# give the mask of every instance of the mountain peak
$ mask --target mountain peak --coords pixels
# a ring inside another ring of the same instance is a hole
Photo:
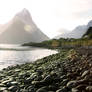
[[[30,15],[29,11],[25,8],[20,12],[24,15]]]
[[[21,11],[27,11],[29,10],[25,8]]]
[[[14,18],[6,25],[3,26],[3,30],[1,29],[3,31],[0,35],[0,45],[1,43],[4,44],[21,44],[31,42],[40,42],[45,40],[49,40],[49,39],[36,25],[32,19],[32,18],[28,10],[27,9],[23,9],[23,10],[16,14]]]
[[[19,17],[19,19],[20,19],[24,22],[29,24],[30,22],[31,20],[32,22],[32,18],[30,13],[25,7],[23,10],[18,13],[17,13],[15,17]]]

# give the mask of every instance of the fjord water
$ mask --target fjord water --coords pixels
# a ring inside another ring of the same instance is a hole
[[[24,47],[17,45],[0,45],[0,70],[9,66],[13,66],[17,64],[23,64],[27,62],[32,62],[38,59],[40,59],[47,56],[57,53],[57,51],[53,50],[46,49],[34,47]]]

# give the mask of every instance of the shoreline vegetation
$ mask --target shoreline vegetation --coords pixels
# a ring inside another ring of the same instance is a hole
[[[22,46],[28,46],[41,47],[53,49],[59,48],[57,49],[61,48],[60,49],[62,48],[63,49],[67,48],[65,49],[70,48],[68,49],[73,48],[81,48],[79,47],[84,48],[92,48],[92,27],[90,27],[87,31],[82,37],[78,39],[72,38],[65,38],[55,39],[44,41],[40,43],[35,43],[31,42],[22,44]]]
[[[70,38],[64,39],[65,38],[61,38],[59,39],[53,39],[48,41],[44,41],[40,43],[32,43],[34,42],[26,43],[22,44],[22,46],[30,46],[39,47],[51,49],[60,49],[58,48],[62,49],[66,49],[79,48],[92,48],[92,38],[88,39],[90,38],[86,38],[76,39],[72,38],[68,39]]]

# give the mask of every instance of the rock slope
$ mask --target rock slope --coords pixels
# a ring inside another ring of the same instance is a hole
[[[92,38],[92,27],[89,27],[89,28],[85,34],[82,36],[88,38]]]
[[[37,61],[33,63],[29,63],[21,65],[17,65],[13,67],[9,67],[0,71],[0,92],[92,92],[92,49],[88,50],[83,49],[75,50],[71,49],[73,50],[62,50],[60,53],[46,57],[42,59],[38,60]]]

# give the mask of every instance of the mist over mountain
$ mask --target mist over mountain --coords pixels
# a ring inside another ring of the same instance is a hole
[[[45,40],[49,40],[49,39],[36,25],[32,19],[31,15],[27,9],[23,9],[23,10],[15,15],[13,19],[6,24],[4,25],[3,26],[0,30],[1,31],[2,29],[2,32],[0,34],[0,43],[5,44],[22,44],[28,42],[40,42]]]
[[[69,30],[63,29],[59,29],[61,30],[58,30],[60,34],[54,37],[54,38],[58,39],[60,38],[62,37],[60,36],[65,37],[70,33]]]
[[[90,21],[89,21],[87,25],[82,25],[78,26],[73,30],[70,32],[69,32],[56,36],[55,39],[64,38],[81,38],[87,31],[89,27],[92,27],[92,20]]]

